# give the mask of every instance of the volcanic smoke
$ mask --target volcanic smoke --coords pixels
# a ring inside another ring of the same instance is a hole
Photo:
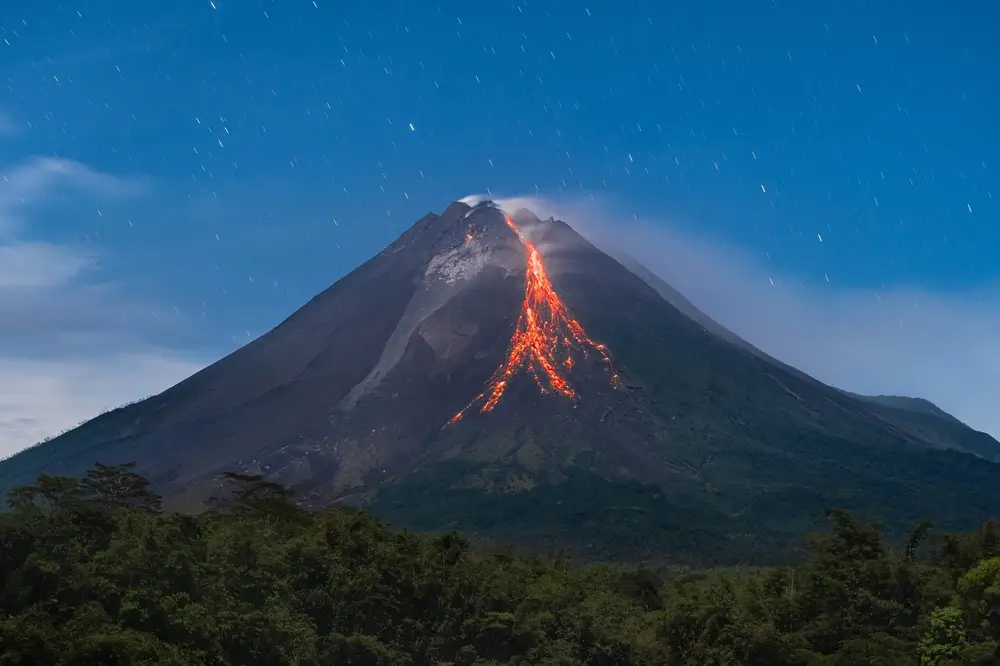
[[[576,399],[576,394],[565,377],[574,365],[573,352],[579,352],[586,358],[592,352],[599,353],[611,375],[612,386],[618,386],[618,377],[612,369],[610,356],[606,346],[589,339],[580,323],[575,320],[552,286],[540,254],[534,244],[524,238],[512,218],[506,217],[506,222],[517,234],[526,251],[527,257],[524,299],[505,362],[496,370],[488,382],[485,390],[450,420],[449,424],[459,421],[470,408],[482,401],[481,413],[492,411],[501,399],[513,375],[523,369],[530,372],[542,393],[553,391],[569,399]]]

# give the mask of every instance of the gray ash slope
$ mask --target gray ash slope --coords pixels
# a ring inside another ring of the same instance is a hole
[[[827,506],[853,508],[896,524],[928,518],[963,527],[1000,512],[1000,466],[958,451],[994,458],[1000,447],[995,440],[935,412],[911,410],[838,391],[771,359],[667,293],[638,267],[626,268],[557,220],[540,221],[526,210],[514,213],[518,224],[539,248],[555,289],[591,338],[607,344],[622,382],[617,390],[596,358],[582,361],[569,376],[578,400],[540,392],[530,376],[516,375],[496,410],[443,426],[482,389],[506,355],[525,291],[525,250],[500,211],[487,202],[473,208],[456,202],[440,215],[426,215],[386,249],[310,301],[274,330],[161,394],[107,414],[0,463],[0,491],[33,480],[38,473],[79,473],[95,462],[136,461],[177,508],[195,509],[212,493],[223,470],[257,471],[293,486],[310,504],[355,501],[400,524],[429,530],[450,526],[517,542],[557,539],[597,556],[623,556],[658,548],[677,554],[744,544],[749,549],[769,547],[805,527]],[[653,528],[666,542],[633,543],[612,524]]]

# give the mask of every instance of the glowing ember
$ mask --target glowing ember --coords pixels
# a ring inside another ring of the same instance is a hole
[[[591,351],[599,354],[612,374],[611,383],[617,387],[618,377],[612,372],[610,357],[605,346],[591,340],[556,293],[548,277],[540,254],[535,246],[523,237],[512,219],[507,217],[506,222],[518,235],[527,253],[525,296],[505,362],[496,370],[487,385],[486,390],[450,420],[449,424],[458,422],[471,407],[482,401],[481,413],[493,410],[502,397],[513,375],[522,369],[530,372],[542,392],[553,391],[573,400],[576,395],[563,373],[568,373],[574,365],[573,352],[579,352],[586,358]]]

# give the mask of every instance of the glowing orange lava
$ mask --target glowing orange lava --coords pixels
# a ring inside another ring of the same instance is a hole
[[[611,375],[612,384],[617,386],[618,378],[611,368],[611,361],[607,348],[589,338],[580,324],[573,317],[552,286],[537,248],[523,237],[513,220],[507,216],[506,222],[517,234],[525,248],[527,255],[524,299],[505,362],[494,372],[485,390],[450,420],[449,424],[459,421],[470,408],[482,400],[481,414],[493,410],[502,397],[512,377],[521,369],[529,371],[542,392],[553,391],[573,400],[577,396],[565,377],[574,365],[573,352],[579,352],[586,358],[592,350],[601,356]]]

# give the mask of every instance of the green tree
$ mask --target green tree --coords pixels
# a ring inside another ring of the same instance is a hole
[[[962,613],[960,609],[953,607],[935,608],[930,617],[930,626],[920,642],[919,647],[919,657],[921,666],[938,666],[945,662],[958,659],[962,653],[968,646]]]

